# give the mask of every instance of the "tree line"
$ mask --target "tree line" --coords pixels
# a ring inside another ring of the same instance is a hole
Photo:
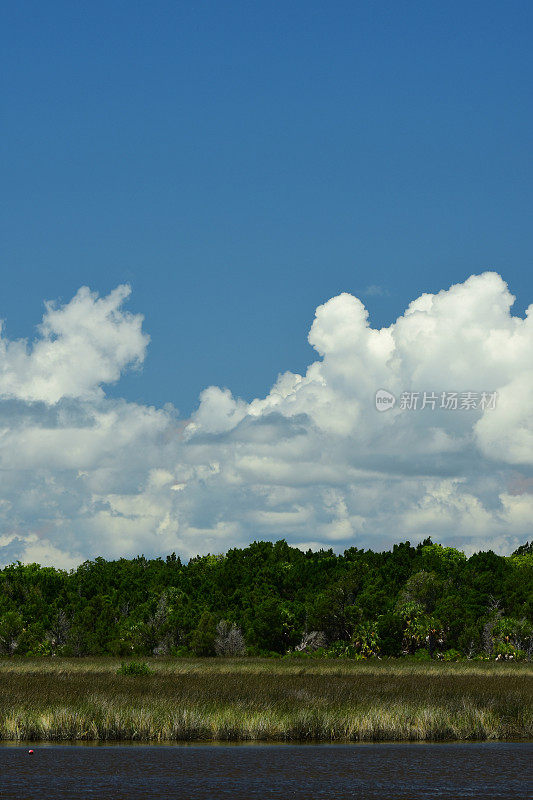
[[[507,558],[490,551],[470,555],[426,540],[414,547],[408,541],[382,553],[350,547],[341,556],[329,550],[303,552],[281,540],[274,543],[261,541],[217,555],[199,556],[184,564],[175,554],[155,559],[140,557],[110,561],[98,557],[70,571],[17,562],[0,570],[0,652],[5,655],[53,655],[76,656],[99,655],[301,655],[362,658],[397,656],[449,659],[461,657],[511,659],[530,658],[533,654],[533,543],[524,545]]]

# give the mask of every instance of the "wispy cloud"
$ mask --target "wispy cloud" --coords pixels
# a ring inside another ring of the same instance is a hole
[[[366,287],[363,292],[362,291],[363,296],[375,297],[380,296],[380,297],[387,296],[390,294],[388,289],[380,285],[375,284],[371,284]]]

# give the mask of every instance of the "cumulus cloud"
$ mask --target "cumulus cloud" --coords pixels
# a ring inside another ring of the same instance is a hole
[[[25,340],[9,341],[0,335],[0,397],[21,399],[27,401],[42,401],[51,405],[64,397],[77,398],[93,398],[104,395],[100,384],[117,381],[126,366],[143,362],[149,337],[141,331],[143,317],[123,311],[121,306],[132,290],[124,284],[104,298],[100,298],[86,287],[82,287],[70,303],[59,307],[50,302],[46,303],[46,312],[39,327],[39,337],[31,345]]]
[[[130,288],[120,287],[102,299],[84,287],[65,306],[48,305],[35,342],[0,340],[0,561],[19,559],[69,567],[88,557],[146,554],[221,552],[257,538],[282,538],[299,547],[387,547],[400,539],[420,540],[426,536],[471,550],[489,547],[506,553],[529,537],[533,502],[533,420],[531,410],[533,333],[531,307],[524,318],[512,316],[513,297],[499,274],[487,272],[437,293],[418,296],[392,326],[374,330],[362,301],[345,293],[318,307],[308,337],[318,356],[304,374],[282,373],[267,396],[247,402],[233,396],[228,388],[206,387],[190,420],[181,420],[170,406],[160,409],[106,397],[103,386],[144,360],[149,337],[142,330],[142,317],[123,310]],[[477,397],[476,408],[442,408],[442,397],[455,392]],[[384,413],[375,409],[375,394],[379,388],[395,394],[396,404]],[[410,410],[403,401],[415,392],[419,407]],[[494,407],[479,402],[484,392],[496,399]],[[424,392],[436,400],[422,408]]]

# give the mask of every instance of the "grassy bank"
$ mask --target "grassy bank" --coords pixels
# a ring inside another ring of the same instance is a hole
[[[149,660],[153,674],[140,677],[117,675],[120,659],[15,659],[0,659],[0,739],[7,740],[290,740],[355,741],[533,738],[533,666],[524,664],[478,662],[440,663],[417,663],[401,661],[353,662],[346,660],[209,659]]]

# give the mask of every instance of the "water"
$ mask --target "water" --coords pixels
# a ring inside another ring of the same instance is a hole
[[[533,743],[383,744],[343,745],[145,745],[74,746],[33,745],[34,755],[28,754],[29,745],[9,745],[0,747],[0,798],[31,800],[35,798],[119,800],[143,799],[236,800],[270,799],[341,800],[358,798],[388,800],[416,800],[476,798],[480,800],[533,797]]]

